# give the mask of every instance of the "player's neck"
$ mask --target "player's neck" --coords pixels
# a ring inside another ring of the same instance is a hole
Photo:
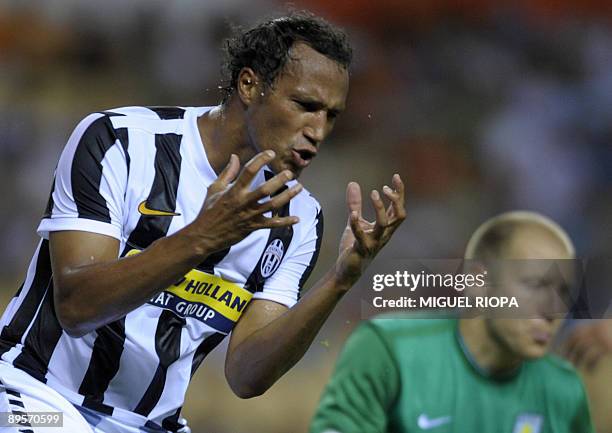
[[[216,173],[219,174],[227,164],[231,154],[236,154],[241,162],[243,164],[255,155],[255,150],[248,143],[247,133],[236,104],[231,102],[215,107],[199,118],[197,122],[200,135],[209,163]]]
[[[477,318],[459,320],[459,332],[464,344],[464,350],[467,350],[466,356],[471,357],[470,361],[476,364],[477,368],[493,376],[504,376],[515,372],[522,365],[522,360],[507,350],[501,342],[496,340],[486,327],[485,319],[481,317]]]

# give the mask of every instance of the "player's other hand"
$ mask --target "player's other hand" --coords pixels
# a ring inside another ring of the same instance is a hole
[[[404,185],[399,175],[395,174],[392,179],[392,187],[384,185],[382,192],[390,203],[386,209],[382,196],[376,189],[370,193],[370,199],[375,211],[376,219],[372,222],[365,220],[362,215],[362,196],[359,184],[351,181],[347,186],[346,197],[349,214],[348,221],[340,242],[339,251],[339,256],[336,266],[337,278],[349,286],[353,284],[361,275],[363,271],[369,263],[390,239],[392,235],[406,217],[404,198]]]
[[[280,217],[274,215],[274,211],[280,209],[302,190],[302,186],[298,183],[267,200],[262,200],[274,194],[289,181],[293,179],[293,174],[288,170],[281,172],[254,190],[250,190],[251,183],[261,168],[273,160],[275,156],[273,151],[268,150],[258,154],[245,164],[241,171],[238,156],[232,154],[228,164],[208,189],[206,198],[199,215],[187,228],[202,247],[203,254],[207,254],[230,247],[243,239],[255,230],[288,226],[295,224],[299,221],[298,217],[292,216]],[[272,216],[267,217],[263,214],[272,211]]]
[[[591,323],[578,325],[570,334],[562,348],[563,353],[572,363],[578,367],[583,367],[590,371],[594,369],[602,358],[606,355],[612,353],[612,319],[606,319]]]

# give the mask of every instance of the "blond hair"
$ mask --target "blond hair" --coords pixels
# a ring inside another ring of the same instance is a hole
[[[492,256],[498,256],[501,249],[509,241],[516,230],[522,226],[531,225],[545,229],[561,241],[569,256],[574,258],[575,254],[575,250],[572,242],[568,235],[562,227],[550,218],[535,212],[529,211],[509,211],[501,214],[489,219],[479,226],[471,237],[467,245],[465,253],[465,259],[489,258]]]

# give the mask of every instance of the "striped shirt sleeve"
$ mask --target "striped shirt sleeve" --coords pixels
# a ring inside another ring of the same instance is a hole
[[[264,284],[263,291],[255,293],[254,298],[272,300],[290,307],[296,304],[300,297],[302,289],[309,277],[317,262],[323,234],[323,215],[320,207],[317,202],[314,211],[315,216],[311,219],[304,236],[297,248],[287,257],[285,257],[278,269]]]
[[[93,113],[79,123],[70,137],[63,151],[56,169],[52,190],[45,214],[37,230],[39,235],[47,239],[50,231],[72,230],[92,232],[102,234],[121,239],[123,215],[123,205],[126,189],[128,170],[127,144],[120,139],[109,118],[109,114]]]

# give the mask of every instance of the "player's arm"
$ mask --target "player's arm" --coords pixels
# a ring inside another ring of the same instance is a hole
[[[397,365],[388,348],[375,329],[373,325],[366,323],[358,328],[349,338],[339,357],[333,374],[325,388],[310,426],[310,433],[336,432],[341,433],[381,433],[387,431],[388,416],[397,397],[401,384]]]
[[[395,175],[393,179],[393,190],[387,186],[382,190],[391,203],[386,210],[378,192],[372,191],[371,199],[376,212],[376,222],[368,222],[362,218],[361,192],[358,183],[349,183],[347,190],[347,202],[349,210],[349,219],[340,244],[340,253],[335,265],[317,282],[292,309],[271,301],[257,300],[251,303],[232,332],[225,365],[226,378],[235,394],[243,398],[249,398],[262,394],[303,356],[323,324],[340,299],[353,285],[373,258],[388,241],[395,230],[405,217],[404,200],[404,187],[399,176]]]
[[[212,253],[237,243],[254,230],[292,225],[299,220],[295,217],[281,217],[265,218],[263,214],[284,205],[302,189],[299,183],[264,203],[259,203],[260,199],[277,190],[293,177],[289,171],[282,172],[255,190],[250,192],[250,185],[257,172],[274,158],[274,153],[269,151],[260,153],[247,163],[241,173],[238,158],[233,154],[228,165],[218,178],[209,188],[207,197],[200,213],[193,222],[173,235],[157,240],[141,253],[130,257],[118,258],[119,241],[109,236],[72,230],[52,232],[50,236],[50,247],[54,284],[54,299],[57,316],[63,328],[72,336],[80,336],[121,317],[146,302],[155,294],[174,282]]]

